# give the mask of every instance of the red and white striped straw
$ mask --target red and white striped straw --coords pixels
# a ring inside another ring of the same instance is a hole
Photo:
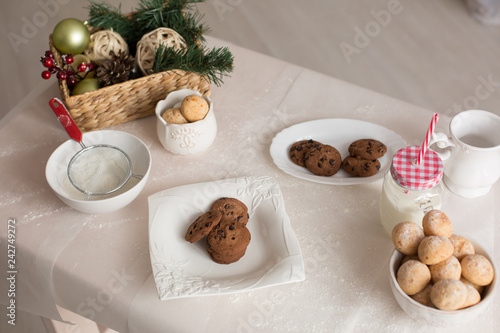
[[[416,163],[418,165],[420,165],[423,158],[427,151],[433,132],[439,118],[439,114],[435,113],[432,118],[431,122],[427,131],[425,139],[421,147]]]

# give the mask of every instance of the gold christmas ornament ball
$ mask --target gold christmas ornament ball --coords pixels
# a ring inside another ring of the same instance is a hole
[[[86,56],[82,54],[78,54],[73,57],[74,59],[73,63],[69,66],[71,66],[75,72],[78,72],[78,66],[83,63],[88,64],[92,61]],[[86,78],[89,78],[94,77],[94,71],[90,72],[89,71],[86,75]]]
[[[82,21],[72,18],[61,20],[56,26],[53,31],[52,36],[53,43],[57,50],[64,54],[72,53],[74,55],[82,53],[86,50],[89,45],[90,39],[90,34],[88,29]]]
[[[78,54],[73,56],[73,63],[70,64],[70,65],[76,73],[77,71],[78,73],[78,66],[83,63],[89,64],[91,61],[88,57],[82,54]]]
[[[99,84],[97,79],[93,78],[86,78],[82,80],[73,88],[72,95],[77,95],[92,91],[99,89]]]

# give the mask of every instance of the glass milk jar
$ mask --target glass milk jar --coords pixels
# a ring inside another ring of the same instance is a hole
[[[441,209],[442,200],[441,202],[442,186],[441,181],[443,174],[443,163],[439,156],[434,152],[428,149],[424,156],[419,166],[416,162],[421,147],[415,146],[409,146],[400,150],[394,155],[390,169],[385,176],[380,201],[380,208],[379,212],[382,225],[388,234],[391,235],[393,229],[396,224],[406,221],[413,221],[422,227],[422,219],[426,212],[433,209]]]

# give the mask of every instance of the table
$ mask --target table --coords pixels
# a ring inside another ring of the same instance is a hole
[[[6,251],[7,225],[9,219],[16,220],[16,303],[18,309],[61,321],[56,305],[67,309],[120,332],[329,332],[400,331],[427,332],[435,329],[412,320],[402,311],[391,294],[388,275],[388,260],[393,247],[378,218],[378,201],[382,185],[381,181],[357,186],[335,186],[313,183],[289,176],[274,166],[269,151],[271,140],[281,130],[297,123],[314,119],[339,118],[361,119],[384,126],[400,134],[410,144],[420,144],[432,116],[432,112],[303,68],[211,38],[210,45],[228,45],[235,56],[235,71],[222,87],[214,87],[212,94],[218,125],[218,135],[213,145],[205,152],[191,156],[174,155],[164,150],[156,135],[156,118],[149,117],[112,127],[113,129],[132,133],[145,142],[152,152],[153,162],[150,179],[140,196],[128,206],[116,212],[98,215],[84,214],[65,206],[49,188],[44,175],[45,164],[52,151],[68,138],[48,107],[48,99],[58,95],[57,86],[51,87],[13,116],[0,132],[0,144],[2,193],[0,197],[2,251]],[[301,246],[305,267],[306,281],[235,294],[159,301],[152,276],[148,242],[148,196],[175,186],[240,176],[271,176],[279,183],[291,223]],[[463,199],[445,190],[443,209],[452,219],[457,233],[479,240],[493,254],[498,266],[499,212],[500,186],[498,182],[487,196],[476,199]],[[448,330],[455,332],[477,331],[490,332],[499,330],[500,299],[496,297],[487,312],[471,324]],[[7,305],[7,281],[3,278],[0,287],[0,302]],[[437,130],[446,132],[450,118],[442,115]],[[2,254],[1,271],[8,272],[6,256]]]

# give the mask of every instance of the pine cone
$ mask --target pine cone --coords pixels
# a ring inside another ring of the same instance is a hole
[[[96,77],[99,83],[103,86],[108,86],[126,81],[128,80],[130,75],[134,68],[135,62],[133,57],[124,53],[121,50],[116,56],[112,50],[111,53],[111,59],[105,60],[97,69],[96,73]]]

